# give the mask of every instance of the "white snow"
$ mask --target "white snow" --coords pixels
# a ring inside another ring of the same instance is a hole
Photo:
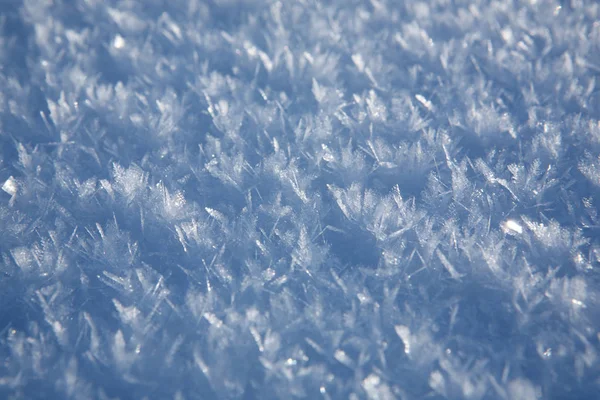
[[[99,0],[4,0],[0,22],[0,189],[0,378],[0,398],[199,398],[498,399],[593,398],[598,394],[600,310],[600,98],[599,87],[600,6],[595,0],[453,1],[332,0],[328,1],[178,0],[161,1]]]
[[[12,196],[16,195],[18,188],[16,180],[11,176],[4,182],[2,186],[2,190]]]

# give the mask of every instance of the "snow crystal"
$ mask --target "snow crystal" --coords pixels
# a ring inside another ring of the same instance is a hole
[[[113,44],[113,46],[117,49],[121,49],[125,47],[126,43],[125,39],[120,35],[117,34],[114,39]]]
[[[402,339],[404,346],[404,351],[407,355],[411,353],[411,334],[409,328],[405,326],[400,325],[395,327],[395,330],[398,336]]]
[[[9,194],[9,195],[14,196],[17,192],[18,188],[15,179],[11,176],[6,180],[2,186],[2,190]]]
[[[502,224],[502,228],[505,233],[510,234],[522,234],[523,232],[523,228],[519,223],[512,219],[511,219],[504,221]]]
[[[237,0],[191,1],[4,0],[0,25],[0,266],[0,397],[57,399],[192,398],[455,399],[583,399],[596,397],[600,367],[599,267],[600,259],[600,96],[597,83],[600,66],[600,8],[595,0],[506,2],[501,0],[446,1],[335,0],[294,2]]]

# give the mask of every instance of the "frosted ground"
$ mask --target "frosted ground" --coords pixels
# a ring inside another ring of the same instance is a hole
[[[472,1],[300,0],[296,1],[210,0],[205,1],[5,0],[0,1],[0,397],[7,399],[506,399],[593,399],[600,392],[600,213],[600,4],[594,1]]]

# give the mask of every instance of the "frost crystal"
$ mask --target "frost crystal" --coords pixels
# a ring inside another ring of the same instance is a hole
[[[2,190],[12,196],[14,196],[17,192],[18,188],[15,179],[11,176],[6,180],[2,186]]]
[[[0,398],[87,399],[461,399],[477,400],[594,399],[600,391],[600,97],[600,7],[595,0],[467,1],[332,0],[328,1],[180,0],[159,1],[101,0],[3,0],[0,21]]]
[[[505,233],[514,235],[517,234],[521,234],[523,233],[523,229],[521,225],[517,222],[514,220],[510,219],[505,221],[502,224],[502,228]]]

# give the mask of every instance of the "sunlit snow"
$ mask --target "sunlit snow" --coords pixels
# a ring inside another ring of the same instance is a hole
[[[595,399],[600,391],[600,74],[600,3],[594,0],[468,1],[324,0],[3,0],[0,9],[0,399],[458,399],[481,400]]]

